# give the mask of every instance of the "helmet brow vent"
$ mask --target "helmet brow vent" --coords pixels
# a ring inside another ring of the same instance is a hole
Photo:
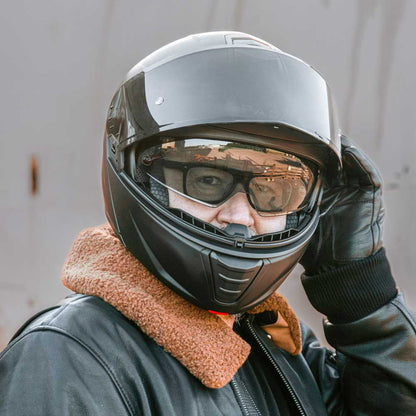
[[[225,37],[226,43],[231,45],[252,46],[271,49],[279,49],[272,45],[258,38],[256,38],[252,36],[240,33],[241,34],[238,33],[234,34],[227,34]]]

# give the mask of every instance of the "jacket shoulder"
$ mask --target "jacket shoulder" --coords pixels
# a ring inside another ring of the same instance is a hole
[[[100,414],[104,415],[117,414],[133,415],[138,413],[133,404],[130,395],[124,390],[123,371],[118,371],[106,349],[100,349],[99,345],[109,341],[110,324],[115,326],[118,321],[127,323],[129,322],[98,298],[81,296],[71,299],[63,305],[43,313],[30,322],[10,343],[0,355],[0,415],[19,414],[33,415],[38,414]]]
[[[28,323],[6,349],[13,348],[14,343],[29,342],[24,339],[34,338],[35,334],[40,334],[40,338],[47,336],[54,338],[64,338],[67,343],[76,344],[78,349],[87,350],[92,358],[100,362],[111,372],[122,374],[130,367],[134,367],[139,362],[148,360],[150,348],[156,355],[161,348],[151,338],[144,334],[136,324],[127,318],[112,306],[101,299],[94,296],[76,294],[66,299],[62,305],[46,311]]]

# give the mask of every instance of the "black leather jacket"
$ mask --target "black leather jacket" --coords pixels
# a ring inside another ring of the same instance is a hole
[[[77,295],[71,298],[63,305],[38,316],[19,333],[0,356],[0,416],[37,415],[179,415],[183,416],[204,415],[342,415],[407,416],[416,415],[416,324],[399,296],[370,315],[351,323],[334,325],[326,322],[325,330],[328,340],[339,350],[336,354],[320,346],[310,330],[302,324],[303,346],[302,355],[292,356],[276,347],[256,323],[256,317],[243,317],[235,328],[252,346],[252,353],[228,385],[219,389],[208,389],[177,361],[114,308],[97,297]]]

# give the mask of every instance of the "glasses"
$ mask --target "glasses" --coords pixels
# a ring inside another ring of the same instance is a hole
[[[199,139],[197,143],[186,140],[171,143],[149,149],[141,158],[141,167],[152,179],[167,188],[189,199],[210,207],[217,207],[238,192],[244,192],[251,206],[261,215],[271,216],[288,214],[301,210],[307,206],[315,187],[316,177],[311,168],[296,156],[272,149],[255,147],[245,148],[236,148],[234,143],[229,144],[217,141],[206,141]]]

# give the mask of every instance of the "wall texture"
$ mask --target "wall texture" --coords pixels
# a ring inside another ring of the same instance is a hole
[[[128,69],[150,52],[166,43],[192,33],[214,30],[234,29],[254,34],[301,58],[319,70],[331,85],[338,102],[340,120],[344,131],[367,151],[377,163],[384,177],[387,212],[385,228],[385,243],[395,276],[411,307],[416,308],[416,287],[412,281],[416,262],[413,246],[416,224],[413,214],[416,210],[416,180],[414,158],[416,154],[415,105],[416,81],[414,74],[416,51],[413,42],[416,37],[416,2],[409,0],[261,0],[201,0],[193,2],[182,0],[146,1],[142,0],[34,1],[17,0],[3,4],[0,16],[0,115],[0,196],[0,349],[24,320],[41,308],[54,303],[67,293],[59,278],[62,264],[75,236],[80,229],[104,222],[100,185],[101,142],[106,111],[112,95]],[[310,308],[299,282],[300,268],[295,270],[282,290],[301,317],[319,331],[321,317]],[[38,193],[32,195],[30,181],[32,156],[36,157],[38,165]]]

